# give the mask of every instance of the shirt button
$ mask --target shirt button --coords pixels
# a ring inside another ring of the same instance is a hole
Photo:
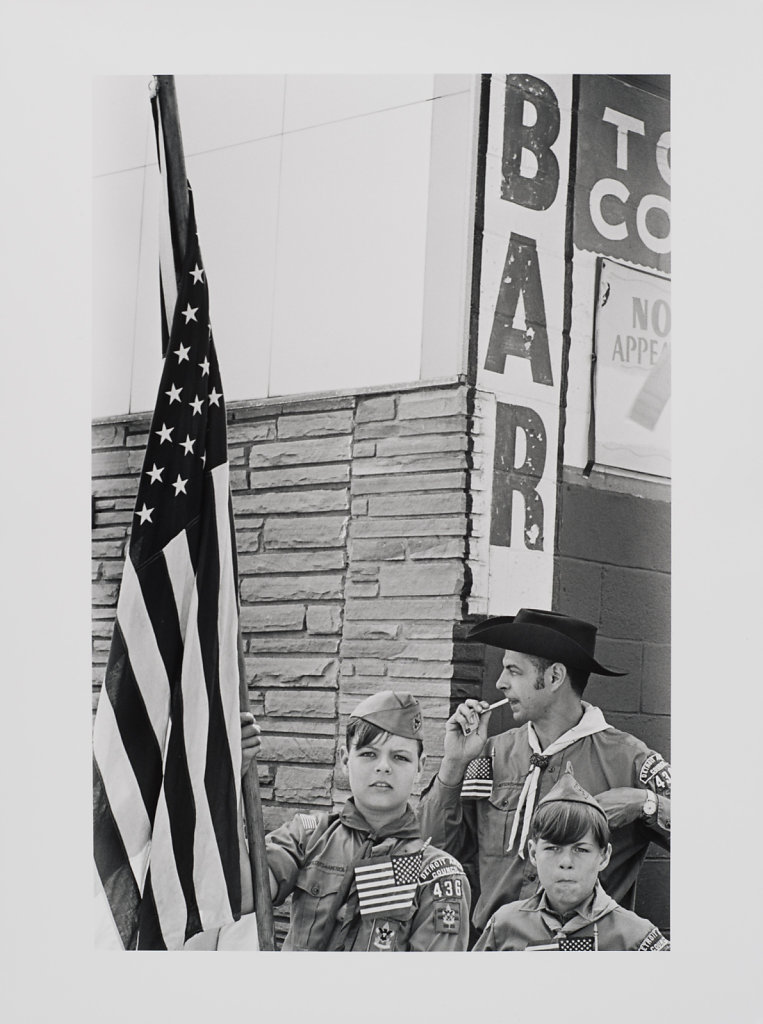
[[[318,886],[314,885],[311,889],[311,893],[316,896],[319,895],[320,890]]]

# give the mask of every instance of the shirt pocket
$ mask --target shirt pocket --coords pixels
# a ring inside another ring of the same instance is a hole
[[[342,885],[344,878],[344,869],[310,863],[298,873],[292,897],[291,922],[290,928],[292,948],[303,949],[314,948],[325,933],[325,929],[330,926],[328,919],[334,905],[336,895]]]
[[[515,782],[494,783],[491,795],[488,799],[481,802],[479,817],[479,847],[481,855],[494,856],[503,856],[508,846],[510,832],[524,781]]]
[[[368,915],[363,918],[354,948],[370,952],[406,951],[417,907],[413,904],[406,908],[389,909],[378,915]]]

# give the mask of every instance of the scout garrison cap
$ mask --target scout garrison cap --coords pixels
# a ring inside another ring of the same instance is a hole
[[[571,668],[608,676],[622,676],[628,673],[604,667],[593,657],[597,630],[594,624],[556,612],[523,608],[514,616],[496,616],[474,626],[467,636],[468,640],[479,642],[493,646],[559,662]]]
[[[606,814],[600,803],[578,783],[574,776],[571,763],[567,762],[566,770],[545,797],[538,802],[538,808],[547,803],[556,802],[579,803],[594,807],[606,818]]]
[[[421,739],[422,727],[422,716],[420,704],[411,694],[387,690],[375,694],[362,701],[351,713],[351,717],[367,721],[392,734],[413,739]]]

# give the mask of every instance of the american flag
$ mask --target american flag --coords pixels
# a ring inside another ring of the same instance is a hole
[[[550,943],[528,946],[525,947],[525,951],[598,951],[598,941],[597,926],[594,925],[594,936],[586,936],[572,937],[561,935],[554,941]]]
[[[593,936],[588,937],[582,936],[580,937],[560,937],[558,941],[558,951],[595,951],[595,940]]]
[[[478,757],[469,762],[462,782],[461,797],[465,799],[480,799],[490,797],[492,790],[493,778],[492,757]]]
[[[241,913],[238,832],[241,750],[239,709],[237,569],[227,455],[226,416],[220,375],[209,321],[207,281],[198,243],[191,199],[186,251],[155,410],[149,432],[119,596],[111,647],[94,726],[94,849],[96,866],[97,946],[130,949],[178,949],[193,934],[238,920]]]
[[[391,910],[405,909],[411,906],[416,892],[423,861],[422,851],[387,859],[382,861],[362,863],[355,867],[355,879],[359,900],[361,916],[381,915]]]

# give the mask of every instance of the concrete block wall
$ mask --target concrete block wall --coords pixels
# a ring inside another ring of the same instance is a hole
[[[582,477],[580,471],[567,468],[561,484],[554,586],[554,608],[598,624],[597,655],[604,664],[618,667],[629,674],[619,679],[592,676],[584,697],[602,708],[611,725],[634,734],[670,760],[670,504],[668,487],[656,485],[648,494],[644,485],[619,483],[617,491]],[[669,859],[666,853],[652,843],[639,880],[636,910],[669,932]]]

